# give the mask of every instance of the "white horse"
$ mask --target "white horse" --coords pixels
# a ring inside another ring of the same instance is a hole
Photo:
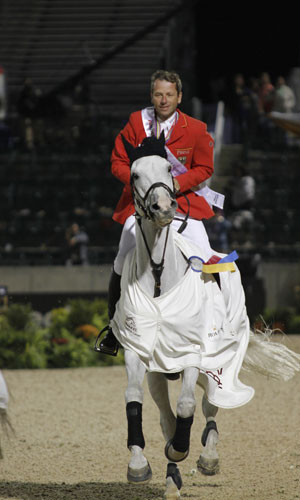
[[[0,369],[0,425],[1,427],[5,432],[7,435],[9,429],[12,430],[12,426],[9,421],[7,411],[8,407],[9,397],[7,386],[3,375]],[[1,442],[0,445],[0,458],[3,458],[1,447]]]
[[[215,419],[218,407],[233,408],[247,403],[254,396],[254,389],[239,382],[238,374],[245,357],[249,341],[250,331],[240,277],[237,267],[233,263],[231,269],[235,272],[225,271],[217,275],[201,272],[193,266],[193,257],[206,263],[212,257],[173,231],[170,224],[175,216],[177,205],[175,197],[171,167],[164,154],[164,139],[146,138],[140,148],[135,149],[125,141],[125,146],[132,162],[131,179],[136,211],[136,247],[126,258],[121,284],[121,295],[111,325],[116,336],[124,349],[128,383],[125,395],[128,424],[128,447],[131,453],[127,476],[129,482],[143,483],[151,479],[152,474],[150,466],[143,452],[145,444],[142,428],[143,380],[147,371],[150,392],[160,411],[162,432],[166,441],[165,454],[168,460],[165,498],[172,499],[179,498],[182,481],[176,462],[186,459],[189,451],[190,434],[196,403],[194,393],[197,382],[205,389],[201,407],[207,422],[202,437],[203,450],[198,461],[198,469],[205,474],[214,474],[218,471],[219,463],[217,451],[218,434]],[[177,402],[175,418],[169,401],[167,376],[170,377],[182,373],[182,386]],[[285,356],[280,352],[280,359],[272,362],[273,351],[278,348],[272,344],[272,348],[262,348],[262,367],[269,358],[271,368],[267,371],[278,373],[277,366]],[[293,374],[299,367],[299,357],[287,353],[287,364]],[[255,354],[248,357],[249,366],[257,366],[257,343],[261,343],[255,340]],[[218,258],[223,256],[213,252]]]

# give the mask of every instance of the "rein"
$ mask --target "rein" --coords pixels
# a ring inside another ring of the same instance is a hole
[[[147,199],[153,189],[157,187],[162,187],[167,190],[173,200],[177,199],[176,198],[173,178],[173,190],[166,184],[162,182],[158,182],[151,185],[143,198],[134,185],[134,178],[132,175],[131,182],[132,195],[138,209],[142,212],[135,215],[142,235],[149,258],[152,272],[154,279],[154,298],[160,296],[161,292],[161,278],[164,267],[165,254],[166,250],[170,227],[170,223],[168,226],[164,246],[162,258],[159,264],[152,259],[151,252],[144,233],[141,222],[141,217],[144,216],[153,222],[154,214],[146,205]],[[189,216],[189,210],[190,204],[188,198],[183,194],[187,201],[188,205],[188,210],[182,223],[178,230],[178,233],[182,233],[187,225],[187,220]]]
[[[141,223],[141,217],[136,214],[136,219],[140,228],[141,232],[146,248],[149,257],[151,268],[155,283],[154,286],[154,298],[160,296],[161,292],[161,278],[164,267],[164,262],[167,243],[170,229],[170,225],[168,225],[167,230],[163,252],[162,258],[160,263],[156,263],[152,258],[150,249],[147,242]]]

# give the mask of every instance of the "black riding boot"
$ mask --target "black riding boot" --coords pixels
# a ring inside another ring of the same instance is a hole
[[[95,348],[96,351],[111,355],[116,356],[119,348],[119,344],[113,333],[112,329],[107,325],[100,333],[96,341]],[[120,284],[121,276],[119,275],[113,270],[110,279],[108,293],[108,314],[110,321],[113,317],[115,312],[116,305],[120,297]],[[101,341],[99,347],[97,347],[97,341],[101,335],[105,331],[109,332],[105,336]]]

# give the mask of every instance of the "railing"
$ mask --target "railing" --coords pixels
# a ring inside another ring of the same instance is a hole
[[[51,265],[62,266],[67,265],[67,254],[65,248],[57,247],[49,247],[45,248],[35,247],[17,247],[8,251],[6,248],[0,247],[0,266],[47,266]],[[116,256],[117,250],[117,246],[89,246],[88,251],[88,260],[91,265],[111,264]]]

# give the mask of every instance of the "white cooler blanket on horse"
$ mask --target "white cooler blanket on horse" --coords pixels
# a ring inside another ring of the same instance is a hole
[[[195,272],[190,268],[174,288],[161,296],[153,298],[142,289],[136,278],[136,268],[135,249],[126,256],[121,283],[122,293],[111,325],[115,335],[123,347],[136,352],[148,371],[167,372],[178,372],[189,366],[198,367],[201,372],[199,383],[204,387],[209,401],[218,407],[231,408],[243,405],[253,397],[254,390],[239,381],[238,376],[249,341],[249,323],[245,306],[244,294],[238,269],[232,273],[228,271],[220,273],[222,293],[213,277],[209,274]],[[188,259],[192,255],[203,257],[200,249],[176,233],[174,235],[176,244]]]

